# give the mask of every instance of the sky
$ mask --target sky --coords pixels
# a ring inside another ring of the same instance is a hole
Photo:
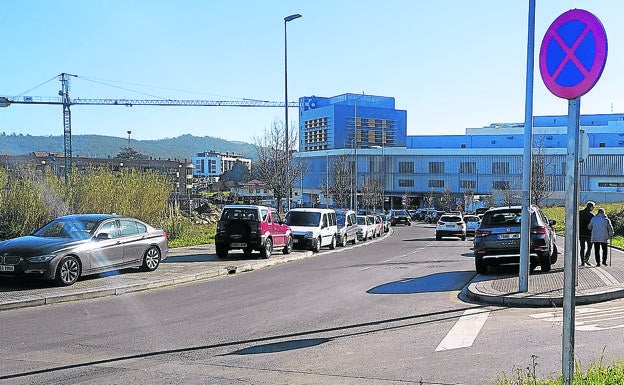
[[[254,99],[284,102],[284,17],[298,12],[303,17],[287,23],[288,99],[293,102],[305,96],[331,97],[349,92],[394,97],[396,109],[407,110],[407,135],[465,134],[466,128],[482,127],[496,122],[524,122],[526,78],[529,0],[393,0],[375,1],[317,0],[313,1],[147,0],[34,0],[26,1],[3,1],[0,17],[3,32],[0,95],[56,97],[61,87],[59,73],[72,73],[70,98],[184,99],[189,100],[231,100]],[[130,130],[132,139],[152,140],[189,134],[252,143],[274,124],[284,120],[284,108],[121,106],[76,106],[71,106],[72,134],[127,137]],[[539,74],[539,49],[546,30],[559,15],[573,8],[585,9],[601,19],[608,37],[608,55],[604,73],[594,88],[581,98],[581,114],[624,113],[624,22],[624,1],[536,0],[533,115],[567,115],[567,101],[550,94]],[[0,134],[63,135],[62,106],[16,104],[0,109]],[[290,124],[298,125],[297,109],[289,109]]]

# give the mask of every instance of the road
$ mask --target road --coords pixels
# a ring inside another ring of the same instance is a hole
[[[526,369],[536,355],[538,377],[559,374],[561,363],[561,309],[516,309],[482,306],[459,301],[458,292],[475,275],[470,240],[435,240],[433,226],[419,225],[397,228],[385,238],[331,251],[325,250],[314,257],[252,272],[132,294],[0,312],[0,383],[21,384],[290,384],[352,385],[375,384],[492,384],[499,373],[513,374],[514,367]],[[584,365],[603,356],[607,362],[624,354],[618,331],[624,323],[617,309],[624,309],[622,300],[588,306],[576,337],[576,353]]]

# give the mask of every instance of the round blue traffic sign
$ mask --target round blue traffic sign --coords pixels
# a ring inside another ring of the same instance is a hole
[[[603,72],[607,56],[607,39],[605,30],[599,19],[588,11],[575,9],[562,14],[551,24],[543,39],[540,51],[540,70],[542,78],[547,88],[556,96],[567,99],[574,99],[583,95],[593,88]]]

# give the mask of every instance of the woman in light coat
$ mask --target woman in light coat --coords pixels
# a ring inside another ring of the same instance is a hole
[[[596,265],[600,267],[600,249],[602,249],[602,264],[606,265],[607,261],[608,243],[609,239],[614,235],[614,230],[610,220],[605,213],[604,208],[599,208],[597,214],[591,220],[587,228],[591,231],[591,240],[594,246]]]

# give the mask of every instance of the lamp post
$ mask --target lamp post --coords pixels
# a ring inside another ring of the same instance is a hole
[[[286,166],[286,176],[288,183],[288,188],[287,207],[290,211],[290,192],[291,188],[289,180],[289,132],[288,111],[288,107],[287,64],[287,23],[303,16],[299,14],[292,14],[284,18],[284,83],[285,105],[285,144]]]

